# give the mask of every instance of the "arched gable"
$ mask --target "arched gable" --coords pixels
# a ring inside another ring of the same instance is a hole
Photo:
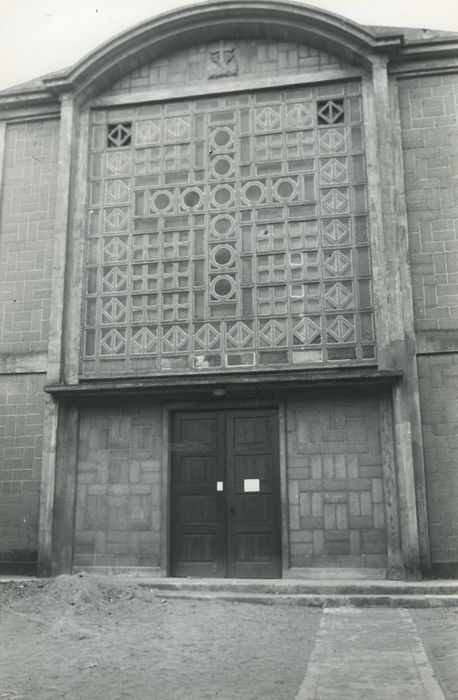
[[[229,2],[215,1],[187,7],[155,17],[119,35],[84,58],[67,72],[65,76],[45,81],[48,86],[58,90],[73,89],[80,99],[88,99],[104,92],[113,84],[144,66],[159,61],[161,56],[175,52],[178,45],[184,50],[201,42],[203,36],[208,44],[223,41],[245,41],[247,46],[251,40],[256,39],[265,42],[291,42],[309,47],[313,51],[333,56],[337,60],[360,66],[370,66],[373,51],[388,50],[399,43],[399,37],[377,38],[366,29],[339,16],[296,3],[259,0],[233,0]]]

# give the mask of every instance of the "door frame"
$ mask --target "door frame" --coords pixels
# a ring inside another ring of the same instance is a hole
[[[165,576],[171,577],[171,513],[172,507],[171,478],[171,452],[170,448],[172,435],[174,413],[210,410],[245,410],[265,408],[277,410],[277,418],[279,462],[280,504],[280,516],[279,520],[281,549],[281,563],[282,579],[289,568],[289,514],[287,493],[286,436],[286,408],[284,399],[269,401],[265,400],[251,401],[236,400],[218,401],[209,400],[204,406],[202,402],[176,402],[164,404],[163,409],[163,460],[161,495],[161,501],[168,506],[162,509],[161,536],[161,567]]]

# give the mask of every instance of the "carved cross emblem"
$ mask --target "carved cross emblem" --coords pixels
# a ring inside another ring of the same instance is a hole
[[[209,50],[209,67],[208,78],[217,78],[223,76],[230,76],[238,74],[238,65],[235,53],[235,48],[226,46],[224,42],[220,42],[219,48]]]

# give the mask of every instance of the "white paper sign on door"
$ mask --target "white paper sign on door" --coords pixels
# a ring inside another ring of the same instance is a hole
[[[260,480],[258,479],[244,479],[244,492],[259,492],[260,490]]]

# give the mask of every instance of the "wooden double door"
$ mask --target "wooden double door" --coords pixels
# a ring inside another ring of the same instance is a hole
[[[171,450],[171,568],[172,576],[270,578],[281,577],[280,488],[278,446],[278,415],[274,409],[181,412],[174,414]]]

